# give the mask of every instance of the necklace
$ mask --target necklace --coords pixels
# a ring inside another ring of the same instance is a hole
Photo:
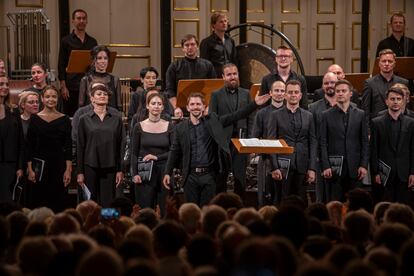
[[[154,119],[148,118],[149,122],[156,123],[160,121],[162,119],[159,117]]]

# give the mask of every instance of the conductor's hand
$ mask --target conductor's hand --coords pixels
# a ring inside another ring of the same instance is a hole
[[[61,95],[64,100],[68,100],[70,96],[69,93],[69,89],[68,91],[67,87],[62,87],[61,90]]]
[[[170,184],[170,175],[166,174],[163,179],[163,184],[166,189],[169,190],[171,189]]]
[[[255,103],[258,105],[262,105],[268,101],[271,97],[271,95],[267,93],[267,94],[259,96],[259,90],[256,94],[255,99]]]

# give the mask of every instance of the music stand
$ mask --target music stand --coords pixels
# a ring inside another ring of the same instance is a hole
[[[261,86],[261,84],[252,84],[250,88],[250,96],[252,100],[254,100],[257,93],[258,92],[260,92]]]
[[[190,80],[181,80],[178,82],[177,93],[177,107],[184,108],[187,104],[187,99],[191,93],[196,92],[200,92],[204,94],[206,107],[208,106],[212,92],[216,91],[224,86],[224,79],[192,79]]]
[[[414,79],[414,69],[413,71],[414,63],[414,57],[396,57],[395,60],[396,60],[396,64],[394,69],[394,73],[399,76],[407,79],[412,80]],[[372,74],[373,76],[377,74],[379,74],[379,68],[378,66],[379,58],[378,56],[374,65]]]
[[[92,63],[90,50],[72,50],[69,59],[68,65],[66,69],[66,72],[75,74],[82,73],[86,73],[88,70],[91,64]],[[108,63],[107,72],[111,73],[113,69],[117,53],[118,52],[111,52],[110,55]]]
[[[360,95],[362,94],[364,81],[370,77],[370,74],[368,73],[346,73],[345,78],[347,80],[351,83],[355,90],[356,89]]]
[[[238,138],[232,138],[231,140],[233,144],[236,148],[239,153],[252,153],[273,154],[291,154],[294,152],[294,148],[290,146],[282,139],[278,139],[279,141],[282,145],[282,147],[265,147],[259,146],[261,147],[251,146],[243,146],[240,142]]]

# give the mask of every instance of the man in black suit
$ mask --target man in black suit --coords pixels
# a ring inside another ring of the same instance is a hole
[[[230,125],[242,118],[247,116],[256,109],[258,105],[264,104],[270,97],[269,95],[260,96],[256,95],[255,101],[232,113],[222,116],[218,116],[215,112],[203,117],[205,109],[204,96],[200,93],[192,93],[187,100],[187,108],[190,114],[189,120],[182,121],[175,128],[175,136],[171,146],[163,181],[163,185],[169,190],[172,170],[182,164],[182,174],[184,186],[184,194],[187,202],[192,202],[202,206],[207,204],[214,196],[216,192],[216,177],[217,173],[223,170],[227,163],[230,153],[229,144],[227,138],[223,135],[225,127]]]
[[[402,83],[408,86],[408,80],[397,76],[394,74],[395,60],[395,53],[389,49],[385,49],[379,52],[379,60],[378,64],[380,71],[380,73],[364,81],[364,85],[361,104],[362,109],[364,110],[369,117],[371,119],[377,116],[380,111],[387,109],[385,102],[386,95],[385,97],[386,92],[390,87],[396,83]]]
[[[305,191],[304,182],[306,177],[307,182],[312,183],[315,181],[315,177],[317,157],[317,144],[313,116],[310,112],[299,107],[299,103],[302,96],[301,89],[301,83],[296,80],[292,80],[286,83],[286,93],[285,91],[286,106],[272,113],[268,127],[269,137],[273,139],[284,139],[288,145],[294,147],[294,153],[290,155],[280,155],[272,154],[272,178],[278,181],[277,185],[282,185],[282,199],[293,194],[298,195],[305,199]]]
[[[223,78],[225,82],[224,87],[212,93],[209,108],[209,114],[214,113],[220,116],[234,112],[249,104],[251,100],[249,91],[243,88],[239,87],[239,77],[236,65],[229,63],[223,66]],[[230,138],[246,138],[251,137],[251,132],[254,120],[254,114],[251,114],[247,117],[239,120],[228,126],[224,130],[224,135],[229,143],[231,152],[232,170],[234,178],[234,192],[243,197],[245,191],[246,177],[246,170],[248,155],[246,154],[239,154],[231,142]],[[219,177],[217,192],[225,192],[228,188],[225,186],[229,171],[225,171]],[[220,185],[224,183],[224,187]]]
[[[390,88],[395,88],[400,89],[403,91],[404,95],[404,100],[403,102],[404,104],[402,108],[403,112],[402,112],[403,114],[412,118],[414,118],[414,112],[406,107],[409,105],[410,101],[410,92],[408,88],[405,84],[400,83],[396,83]],[[388,109],[384,110],[383,110],[377,114],[379,115],[377,116],[381,116],[387,113],[388,111]]]
[[[301,90],[302,96],[300,103],[300,107],[307,109],[308,105],[307,87],[305,78],[301,75],[299,75],[290,68],[294,60],[293,57],[293,50],[283,45],[277,48],[275,60],[277,65],[274,72],[269,73],[268,75],[264,76],[261,82],[261,86],[260,95],[267,94],[271,87],[274,81],[280,80],[286,83],[291,80],[296,80],[300,81]]]
[[[322,113],[322,119],[320,131],[320,153],[323,175],[326,181],[327,195],[327,201],[338,200],[345,200],[345,194],[351,189],[361,184],[361,180],[366,176],[367,172],[369,157],[368,128],[367,118],[364,112],[351,104],[350,100],[352,96],[352,85],[346,80],[339,80],[335,85],[336,105]]]
[[[259,208],[265,205],[277,204],[280,203],[281,197],[281,192],[280,185],[276,186],[274,181],[270,174],[271,170],[271,160],[269,154],[261,154],[258,161],[257,170],[258,203]],[[271,104],[258,111],[256,115],[252,133],[252,137],[256,138],[267,139],[268,137],[268,126],[271,115],[274,111],[278,110],[284,106],[285,90],[285,83],[281,81],[275,81],[272,85],[269,93],[271,96]]]
[[[333,64],[328,67],[327,72],[328,73],[330,72],[335,74],[338,80],[345,79],[345,74],[343,68],[337,64]],[[315,90],[314,93],[313,98],[313,102],[315,102],[323,98],[324,98],[325,95],[323,86],[320,88]],[[351,100],[354,103],[358,106],[360,106],[359,92],[355,89],[354,88],[352,92],[353,92]]]
[[[336,105],[335,89],[335,85],[338,80],[338,75],[332,72],[329,72],[324,75],[323,79],[322,88],[324,95],[321,99],[309,105],[309,111],[313,114],[314,122],[315,120],[316,135],[318,142],[320,136],[319,131],[321,124],[322,117],[322,113],[335,105]],[[325,183],[320,175],[321,171],[320,166],[320,158],[318,153],[318,162],[317,177],[315,189],[316,199],[317,202],[326,202],[326,190]]]
[[[372,119],[370,144],[371,148],[371,170],[373,178],[373,191],[376,199],[394,202],[408,203],[408,196],[414,186],[414,119],[404,115],[402,111],[404,106],[404,92],[398,88],[390,88],[387,92],[386,102],[388,109],[384,115]],[[386,181],[380,177],[384,163],[389,166],[391,170]]]

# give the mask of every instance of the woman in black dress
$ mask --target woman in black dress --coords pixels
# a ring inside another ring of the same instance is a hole
[[[78,170],[77,181],[80,186],[86,185],[91,193],[91,199],[94,200],[104,207],[109,207],[114,197],[116,188],[121,184],[123,177],[123,172],[121,164],[123,154],[125,136],[122,119],[118,112],[114,112],[107,107],[111,92],[103,83],[97,83],[92,85],[90,95],[93,109],[88,112],[81,117],[79,122],[77,140],[77,152]]]
[[[31,193],[30,207],[46,206],[57,212],[64,210],[67,206],[67,192],[66,188],[69,184],[71,179],[72,162],[71,141],[71,123],[68,116],[57,111],[56,108],[58,100],[58,92],[56,88],[52,86],[46,86],[43,91],[41,98],[44,108],[36,115],[32,115],[27,134],[28,181],[32,182]]]
[[[95,46],[91,51],[91,57],[93,61],[92,67],[90,71],[81,79],[79,90],[79,107],[87,105],[91,102],[89,98],[89,89],[92,82],[99,82],[105,84],[111,92],[111,96],[108,105],[114,107],[120,111],[122,110],[121,91],[121,87],[120,83],[119,78],[107,72],[107,68],[109,63],[110,52],[108,48],[104,46]]]
[[[158,93],[153,93],[148,96],[147,100],[148,118],[138,123],[134,126],[132,138],[132,146],[131,163],[133,175],[133,180],[135,184],[135,196],[136,202],[142,209],[147,207],[154,208],[158,204],[163,214],[164,212],[165,199],[168,192],[162,185],[163,172],[165,167],[171,142],[172,142],[173,126],[170,122],[162,119],[161,114],[164,108],[164,98]],[[149,181],[143,181],[138,170],[138,160],[154,162],[151,177]]]
[[[20,118],[20,114],[16,106],[12,105],[10,101],[9,85],[8,78],[4,76],[0,76],[0,201],[7,200],[11,200],[13,187],[16,182],[16,177],[21,178],[23,174],[24,144],[23,133]]]

